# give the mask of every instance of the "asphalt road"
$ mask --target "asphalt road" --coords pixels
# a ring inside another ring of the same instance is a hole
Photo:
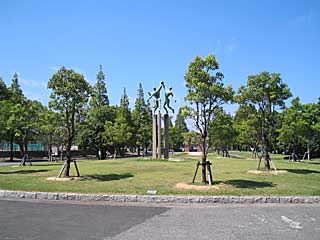
[[[128,239],[132,240],[137,239],[211,239],[297,239],[320,240],[320,205],[220,205],[210,206],[202,205],[172,206],[112,205],[104,203],[95,204],[87,203],[20,201],[0,200],[0,239],[12,240],[17,238],[26,240],[33,239],[61,239],[65,240],[74,239],[101,239]]]

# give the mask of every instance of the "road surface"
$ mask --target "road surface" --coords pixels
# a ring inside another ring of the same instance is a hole
[[[297,239],[320,240],[320,205],[239,205],[184,205],[179,206],[151,205],[114,205],[106,203],[78,203],[47,201],[22,201],[0,200],[0,239],[11,240],[18,239],[31,240],[35,239],[48,240],[59,239],[68,240],[74,239],[79,240],[128,239],[132,240],[139,239],[153,240],[162,239],[241,239]]]

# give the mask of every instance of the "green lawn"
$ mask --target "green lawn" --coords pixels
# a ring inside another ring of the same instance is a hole
[[[196,163],[201,157],[195,156],[189,156],[185,154],[179,154],[174,157],[186,159],[180,162],[164,161],[160,161],[141,159],[124,159],[97,161],[90,160],[77,162],[81,173],[84,179],[80,181],[56,182],[46,180],[47,177],[53,177],[57,175],[61,167],[61,163],[57,163],[49,164],[45,162],[41,163],[35,163],[34,166],[18,167],[14,167],[10,166],[0,167],[0,189],[17,190],[36,191],[94,193],[144,194],[151,189],[158,190],[158,194],[184,194],[219,195],[301,195],[320,196],[320,159],[309,161],[291,163],[276,156],[274,162],[279,169],[289,171],[284,175],[256,175],[246,172],[251,169],[255,169],[257,165],[257,160],[251,159],[222,158],[214,154],[209,154],[209,160],[213,162],[213,170],[214,178],[217,184],[221,184],[224,186],[218,190],[201,191],[191,190],[181,190],[174,188],[178,182],[191,183]],[[199,185],[200,179],[200,170],[197,179]],[[240,152],[232,152],[236,155]]]

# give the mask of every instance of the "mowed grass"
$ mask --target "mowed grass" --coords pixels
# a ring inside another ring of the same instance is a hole
[[[215,154],[210,154],[209,159],[213,164],[212,166],[215,183],[221,187],[217,190],[213,189],[205,191],[176,189],[176,184],[181,182],[191,184],[193,176],[195,170],[196,162],[200,160],[200,156],[190,156],[186,154],[180,154],[173,157],[185,159],[183,161],[177,162],[161,160],[135,159],[123,159],[98,161],[92,160],[82,160],[77,162],[83,179],[79,181],[69,181],[65,182],[49,181],[45,179],[48,177],[56,177],[63,163],[36,163],[32,166],[20,167],[16,167],[10,166],[0,167],[0,189],[34,191],[96,193],[139,194],[146,194],[148,190],[157,190],[158,194],[169,195],[173,194],[188,195],[234,195],[238,196],[245,195],[299,195],[320,196],[320,159],[309,161],[291,163],[276,156],[274,162],[279,169],[288,171],[288,173],[283,175],[270,175],[268,174],[256,175],[248,173],[248,170],[252,170],[256,168],[257,164],[257,159],[223,158]],[[201,185],[201,170],[199,169],[196,185]],[[73,164],[71,174],[75,175]]]

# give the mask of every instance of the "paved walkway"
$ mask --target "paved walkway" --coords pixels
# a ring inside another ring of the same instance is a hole
[[[160,239],[245,239],[298,239],[319,240],[320,232],[320,204],[306,205],[274,205],[270,204],[258,205],[217,205],[213,206],[203,205],[174,206],[166,205],[150,205],[146,206],[129,204],[123,205],[112,205],[105,203],[83,203],[47,201],[22,201],[0,200],[0,239],[34,239],[44,240],[59,239],[67,240],[78,239],[92,240],[97,239],[128,239],[132,240],[139,239],[150,239],[155,240]]]

